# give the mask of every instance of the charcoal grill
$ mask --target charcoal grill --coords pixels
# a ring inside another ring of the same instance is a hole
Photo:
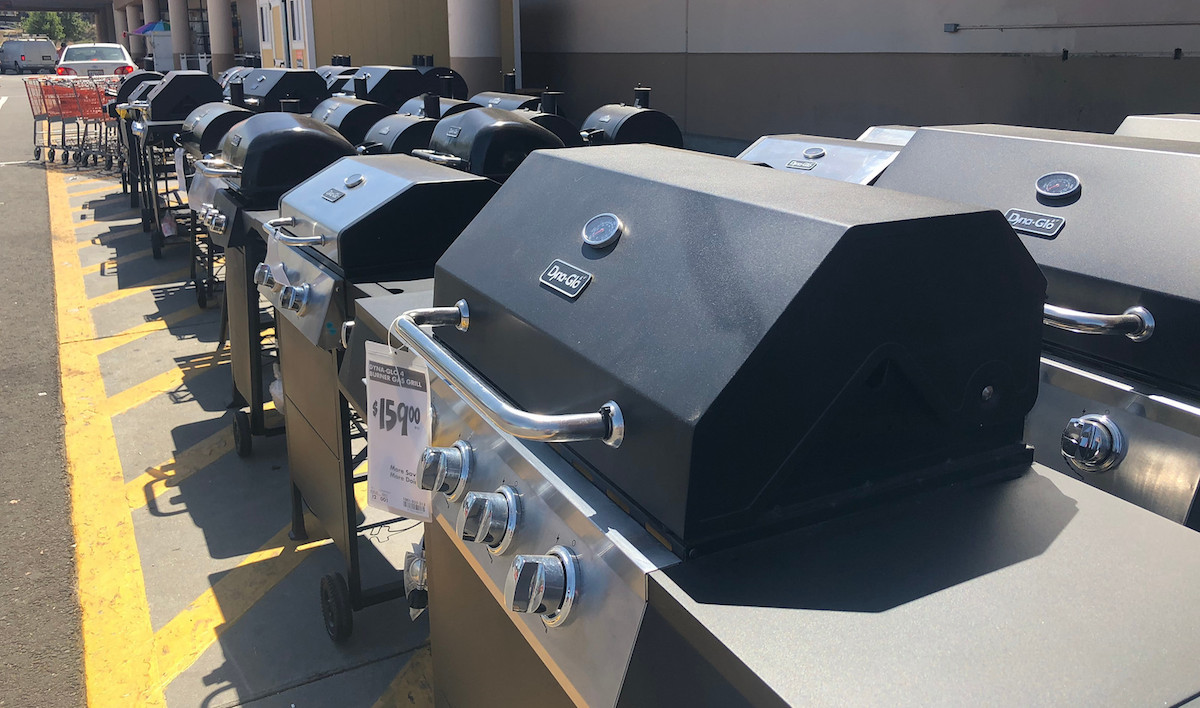
[[[253,284],[253,272],[266,256],[266,223],[277,217],[278,202],[282,194],[342,157],[354,154],[353,146],[332,129],[309,116],[289,113],[259,113],[234,126],[221,141],[220,158],[196,160],[196,169],[202,176],[223,180],[226,185],[216,191],[212,207],[207,209],[204,221],[213,242],[225,251],[225,295],[223,299],[225,330],[220,349],[227,339],[230,347],[236,452],[243,457],[252,454],[252,436],[279,433],[283,428],[268,426],[265,413],[264,369],[263,324],[258,293]]]
[[[140,204],[140,178],[138,154],[138,140],[132,131],[132,124],[138,115],[130,110],[131,101],[143,100],[150,87],[142,88],[145,83],[161,81],[163,74],[156,72],[139,70],[131,73],[124,78],[118,88],[116,96],[108,105],[109,115],[119,120],[118,134],[121,148],[119,164],[122,178],[122,190],[130,194],[130,208],[137,208]]]
[[[295,101],[293,112],[311,113],[320,102],[330,97],[331,92],[324,78],[314,70],[274,68],[248,68],[245,72],[232,77],[223,89],[225,99],[231,99],[236,85],[240,85],[244,93],[244,106],[256,112],[276,112],[284,109],[283,101]]]
[[[1124,120],[1114,134],[1122,136],[1163,139],[1193,142],[1200,142],[1200,115],[1192,114],[1162,114],[1158,115],[1131,115]]]
[[[357,70],[350,78],[346,79],[340,90],[361,99],[368,100],[388,106],[390,112],[395,112],[407,101],[425,92],[429,84],[426,76],[413,67],[383,66],[364,66]],[[361,89],[356,89],[356,83],[361,84]]]
[[[368,153],[407,154],[415,149],[428,147],[438,119],[398,114],[385,117],[373,125],[367,133],[363,142],[363,150]]]
[[[1199,526],[1196,498],[1200,475],[1200,371],[1191,360],[1200,347],[1200,282],[1187,255],[1200,237],[1200,229],[1186,205],[1200,203],[1200,184],[1193,178],[1200,168],[1200,144],[1004,126],[960,126],[920,129],[876,185],[943,198],[952,198],[1002,209],[1050,280],[1045,315],[1041,394],[1028,422],[1027,436],[1038,450],[1038,461],[1193,528]]]
[[[900,149],[895,145],[803,135],[770,135],[761,137],[739,155],[738,159],[795,174],[809,175],[864,185],[872,184],[894,159]]]
[[[363,143],[369,130],[379,121],[393,114],[393,110],[383,104],[358,98],[337,96],[325,100],[313,110],[312,116],[335,130],[354,145]]]
[[[671,117],[650,107],[651,88],[639,86],[634,90],[635,97],[633,105],[610,104],[602,106],[589,115],[582,125],[581,135],[587,143],[593,145],[646,143],[678,148],[683,146],[682,134],[678,126]]]
[[[433,307],[405,312],[395,298],[360,299],[353,337],[394,338],[424,357],[434,372],[435,445],[422,456],[422,480],[434,493],[434,522],[425,529],[435,699],[446,705],[546,706],[927,704],[931,702],[1179,703],[1200,691],[1194,665],[1200,639],[1200,609],[1177,602],[1200,582],[1200,536],[1036,464],[1021,441],[1023,420],[1036,395],[1045,280],[1000,212],[822,179],[801,180],[734,160],[644,145],[535,152],[438,261]],[[1069,667],[1045,657],[1070,654]]]
[[[327,88],[332,92],[336,93],[342,90],[347,82],[358,72],[359,67],[336,65],[325,65],[316,68],[315,71],[325,80]]]
[[[514,112],[490,108],[480,108],[445,117],[435,126],[429,148],[413,150],[412,154],[421,158],[490,178],[502,183],[534,150],[560,148],[564,145],[553,133]]]

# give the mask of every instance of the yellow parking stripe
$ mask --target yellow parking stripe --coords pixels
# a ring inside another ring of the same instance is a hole
[[[67,196],[71,199],[86,196],[90,196],[98,194],[107,194],[112,193],[114,184],[109,183],[102,186],[80,191],[69,191]]]
[[[148,690],[149,695],[157,695],[181,673],[186,670],[230,627],[279,582],[296,568],[308,556],[307,551],[332,542],[326,539],[298,544],[288,539],[289,525],[278,533],[259,550],[249,555],[155,634],[153,652],[159,672]],[[309,530],[321,528],[314,517],[305,515]]]
[[[413,653],[384,693],[375,703],[372,708],[396,708],[412,706],[419,708],[430,708],[434,705],[433,690],[428,678],[432,675],[432,662],[430,646],[426,645]]]
[[[168,371],[126,389],[107,398],[98,408],[106,415],[114,417],[152,400],[161,394],[173,391],[184,385],[187,381],[214,366],[229,362],[228,349],[218,358],[211,354],[193,358]]]
[[[86,300],[87,307],[94,308],[114,302],[129,296],[168,286],[178,285],[182,281],[188,277],[189,269],[185,267],[172,272],[157,276],[130,287],[122,288]]]
[[[132,705],[138,695],[143,706],[166,706],[161,691],[146,691],[146,676],[158,674],[156,656],[146,651],[153,639],[143,574],[125,493],[123,475],[110,419],[97,410],[106,397],[97,358],[84,347],[62,347],[59,354],[64,423],[64,443],[67,468],[71,480],[72,522],[77,543],[76,553],[87,703],[94,708]],[[82,341],[95,336],[80,269],[64,174],[49,170],[46,175],[49,200],[59,341]]]
[[[98,177],[100,178],[89,178],[70,181],[66,182],[68,195],[73,195],[72,188],[84,186],[93,185],[100,183],[106,183],[110,188],[115,187],[119,188],[120,184],[119,180],[114,180],[110,178]]]
[[[82,271],[84,275],[98,273],[103,269],[107,271],[106,264],[112,264],[112,266],[118,268],[133,261],[139,260],[152,255],[152,249],[148,248],[127,254],[124,254],[115,258],[111,258],[104,262],[85,267]]]
[[[218,432],[180,452],[173,458],[159,465],[149,468],[142,474],[125,485],[127,499],[131,510],[139,509],[148,505],[153,500],[175,487],[195,473],[207,467],[234,449],[232,428],[224,427]]]
[[[186,308],[166,314],[159,319],[140,324],[113,335],[95,340],[89,344],[93,354],[99,355],[111,350],[129,343],[154,332],[166,330],[207,311],[193,305]]]

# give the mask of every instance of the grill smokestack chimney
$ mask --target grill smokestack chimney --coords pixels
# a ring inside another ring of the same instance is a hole
[[[649,109],[651,104],[651,87],[644,87],[639,84],[634,90],[634,107]]]
[[[230,95],[230,104],[237,107],[245,107],[244,83],[241,81],[234,81],[229,83]]]
[[[366,100],[368,95],[367,80],[366,76],[355,76],[353,79],[354,93],[356,99]]]
[[[545,113],[558,115],[559,111],[558,103],[559,99],[564,93],[560,91],[551,91],[547,90],[541,94],[540,105],[540,111]]]
[[[515,71],[511,71],[503,74],[503,91],[509,93],[515,93],[517,89],[516,82],[516,76]]]
[[[454,98],[453,83],[453,76],[449,74],[443,74],[438,76],[441,95],[450,98]]]
[[[438,119],[442,118],[441,114],[440,97],[432,93],[427,93],[423,95],[424,103],[424,107],[425,117],[429,118]]]

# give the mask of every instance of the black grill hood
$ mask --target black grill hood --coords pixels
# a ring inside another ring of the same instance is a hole
[[[582,131],[587,137],[587,142],[592,145],[648,143],[670,147],[682,147],[683,143],[681,131],[673,119],[661,111],[622,104],[611,104],[600,107],[587,117],[582,126]]]
[[[428,84],[425,76],[413,67],[385,66],[363,66],[351,78],[346,79],[341,88],[345,93],[353,94],[355,89],[355,79],[362,78],[366,80],[366,95],[357,97],[387,105],[393,113],[408,100],[425,92]]]
[[[392,110],[380,103],[354,98],[337,96],[327,99],[317,106],[312,113],[313,117],[337,131],[352,144],[357,145],[363,142],[367,133],[374,124],[385,117],[393,114]]]
[[[255,115],[233,127],[220,143],[223,160],[240,170],[240,176],[230,180],[250,209],[275,209],[280,196],[339,158],[355,154],[354,147],[333,129],[307,115],[276,112]]]
[[[317,72],[311,70],[275,68],[252,68],[239,76],[243,85],[246,107],[257,112],[281,111],[280,101],[286,99],[298,100],[297,112],[309,113],[323,100],[330,97],[331,93],[324,80]],[[231,88],[227,83],[224,89],[224,98],[230,98]]]
[[[644,145],[540,151],[531,155],[437,263],[435,303],[445,307],[465,298],[472,314],[468,332],[437,328],[437,337],[518,405],[540,414],[596,411],[609,399],[621,405],[626,436],[618,449],[593,440],[558,447],[567,457],[657,530],[689,547],[827,514],[829,510],[937,479],[1027,466],[1031,456],[1021,441],[1024,419],[1037,394],[1041,311],[1046,282],[1001,213],[829,180],[802,180],[733,159]],[[610,211],[622,220],[625,232],[615,244],[599,251],[582,243],[581,230],[592,217]],[[574,300],[538,282],[557,259],[593,276]]]
[[[466,100],[469,93],[467,82],[458,72],[448,67],[432,66],[414,66],[415,70],[421,73],[425,81],[423,92],[434,93],[458,100]],[[446,84],[444,77],[449,77],[451,91],[447,92],[443,90]]]
[[[442,118],[466,111],[481,107],[477,103],[441,96],[439,100],[439,108],[440,114],[437,118]],[[427,117],[424,94],[407,100],[400,108],[397,113],[421,117]]]
[[[131,101],[134,90],[144,83],[151,81],[157,82],[163,80],[163,74],[154,71],[138,70],[127,75],[119,85],[115,99],[116,103],[125,103]]]
[[[407,154],[416,149],[424,149],[428,148],[437,120],[409,115],[390,115],[375,123],[366,134],[363,143],[368,153]]]
[[[502,182],[508,178],[527,156],[535,150],[560,148],[564,145],[554,134],[514,112],[488,108],[478,108],[444,118],[435,126],[428,150],[413,153],[426,159],[451,165],[469,172]]]
[[[325,65],[316,68],[315,70],[325,81],[328,88],[334,92],[341,91],[344,85],[360,68],[356,67],[337,65]]]
[[[1083,359],[1165,389],[1200,395],[1200,369],[1193,360],[1200,347],[1200,286],[1194,254],[1200,239],[1200,225],[1191,208],[1200,202],[1200,144],[1008,126],[978,125],[919,129],[878,182],[876,186],[983,205],[1006,213],[1013,209],[1065,219],[1062,229],[1054,239],[1022,234],[1022,239],[1049,279],[1048,301],[1054,305],[1092,313],[1119,314],[1133,306],[1144,306],[1153,316],[1156,326],[1150,338],[1138,343],[1125,337],[1078,334],[1045,327],[1043,333],[1047,347],[1073,359]],[[1053,171],[1077,175],[1082,186],[1077,198],[1058,202],[1044,199],[1035,190],[1036,180]]]
[[[183,147],[194,157],[202,157],[219,151],[221,142],[227,132],[238,123],[254,115],[251,111],[218,101],[204,104],[191,112],[184,121],[180,137]]]
[[[156,122],[183,121],[194,109],[206,103],[221,101],[223,93],[218,82],[205,72],[195,71],[172,71],[165,76],[145,98],[149,103],[147,114],[148,119]]]
[[[523,111],[518,114],[534,123],[548,130],[561,140],[566,147],[579,147],[584,145],[584,141],[577,126],[561,115],[533,110]]]
[[[538,110],[541,101],[540,97],[513,93],[488,91],[476,94],[470,101],[484,107],[495,108],[506,110]]]

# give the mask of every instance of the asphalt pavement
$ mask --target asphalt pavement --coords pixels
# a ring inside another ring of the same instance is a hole
[[[49,230],[46,179],[42,165],[32,162],[33,122],[21,77],[0,75],[0,403],[0,418],[0,706],[76,706],[84,704],[79,604],[77,599],[73,533],[64,459],[53,270]]]

